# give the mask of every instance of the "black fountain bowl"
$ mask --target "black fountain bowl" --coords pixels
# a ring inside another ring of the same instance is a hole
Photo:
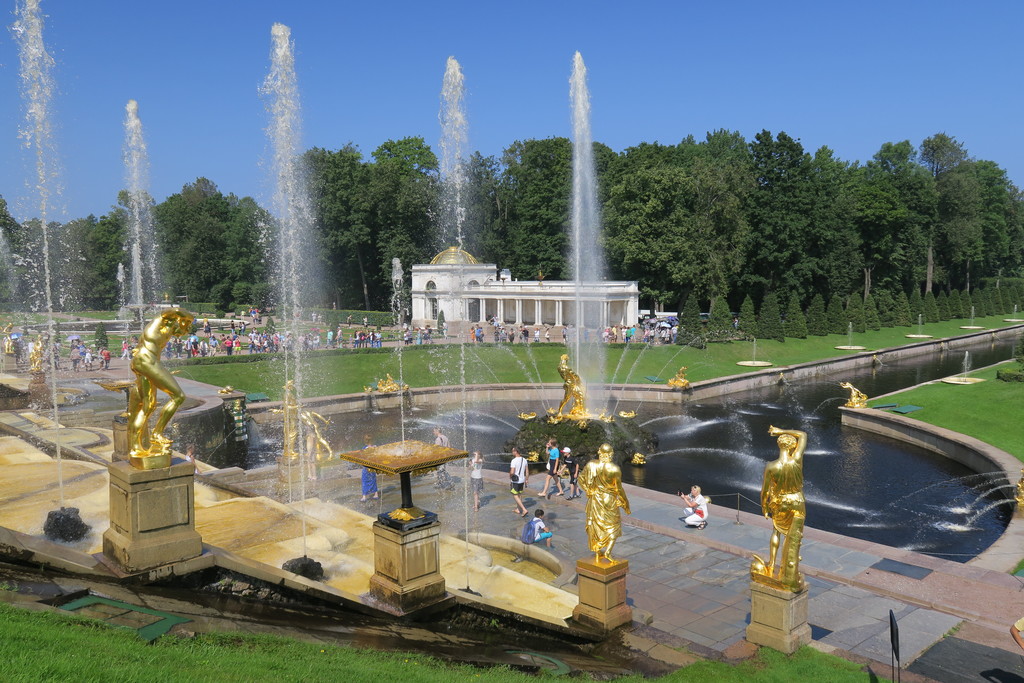
[[[44,524],[44,534],[48,540],[72,543],[81,540],[89,531],[91,527],[82,520],[78,508],[72,507],[63,507],[58,510],[50,511]]]
[[[564,419],[556,423],[550,423],[546,417],[526,422],[506,445],[505,450],[510,451],[514,446],[524,455],[537,454],[546,462],[545,445],[550,438],[556,438],[559,448],[569,447],[574,455],[581,459],[595,458],[601,445],[607,442],[613,447],[615,463],[622,464],[629,461],[636,452],[648,455],[654,453],[658,446],[658,436],[637,424],[635,420],[617,417],[612,423],[596,419],[590,419],[582,421]]]
[[[282,566],[282,569],[315,581],[322,581],[325,575],[324,570],[320,562],[315,561],[307,556],[303,556],[286,561]]]

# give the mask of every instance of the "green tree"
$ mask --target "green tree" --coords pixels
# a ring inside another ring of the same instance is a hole
[[[779,341],[784,341],[784,334],[779,304],[778,299],[778,295],[774,292],[770,292],[766,294],[757,317],[757,338],[772,339]]]
[[[952,289],[949,294],[948,301],[948,306],[950,314],[950,319],[961,319],[965,317],[959,291],[955,289]]]
[[[749,293],[743,300],[739,313],[739,328],[745,334],[754,337],[758,336],[758,328],[754,303]]]
[[[784,335],[791,338],[806,339],[808,335],[808,328],[806,319],[797,299],[794,295],[789,300],[786,317],[784,324]]]
[[[916,323],[916,317],[913,316],[911,304],[905,291],[900,290],[895,299],[895,325],[908,327]]]
[[[828,320],[826,314],[824,300],[821,294],[817,292],[812,299],[807,311],[806,318],[807,329],[809,334],[817,336],[826,336],[828,333]]]
[[[732,324],[732,317],[729,305],[725,296],[719,296],[712,303],[710,310],[708,325],[708,337],[712,339],[731,339],[734,335],[734,330]]]
[[[892,294],[888,289],[877,289],[872,296],[875,301],[878,312],[879,322],[882,327],[890,328],[896,326],[896,303]]]
[[[847,327],[847,331],[852,323],[853,332],[860,333],[866,332],[866,324],[863,300],[861,298],[859,294],[855,293],[847,297],[846,315]]]
[[[947,321],[951,319],[951,315],[948,296],[944,290],[940,290],[939,294],[935,297],[935,301],[938,313],[939,320],[943,321]]]
[[[842,298],[837,294],[833,294],[829,301],[826,312],[828,323],[828,334],[846,334],[847,330],[847,322],[845,310],[842,302]]]
[[[701,319],[699,303],[695,294],[691,294],[687,299],[682,309],[679,319],[679,324],[677,332],[677,343],[683,345],[690,344],[692,340],[703,335],[703,324]]]
[[[909,299],[911,316],[914,324],[918,323],[919,319],[923,321],[925,320],[924,313],[924,307],[923,298],[919,289],[915,287],[912,291]]]
[[[920,147],[920,159],[936,181],[955,169],[967,159],[967,152],[962,143],[944,133],[939,133],[924,140]],[[926,231],[927,237],[925,292],[931,292],[935,273],[935,245],[950,228],[948,216],[939,216],[937,221],[931,223]],[[947,192],[949,187],[939,189],[940,194]]]
[[[873,294],[868,294],[863,303],[865,321],[865,325],[868,330],[881,330],[881,322]]]
[[[94,333],[94,344],[97,350],[98,349],[108,348],[109,342],[105,325],[102,321],[97,324]]]
[[[960,294],[961,305],[963,312],[963,317],[972,320],[977,314],[977,308],[971,295],[967,289],[963,289]]]
[[[940,317],[934,294],[930,291],[925,293],[922,306],[925,322],[932,323],[939,322]]]

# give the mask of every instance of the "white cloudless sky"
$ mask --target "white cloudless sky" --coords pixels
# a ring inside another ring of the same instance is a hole
[[[942,131],[962,142],[972,157],[996,161],[1016,184],[1024,184],[1024,135],[1020,126],[1024,4],[1016,0],[991,1],[733,2],[576,2],[354,2],[239,0],[156,2],[43,0],[45,45],[56,61],[54,119],[64,190],[55,221],[108,213],[125,183],[122,159],[124,108],[129,99],[138,100],[151,164],[150,190],[158,202],[202,175],[228,194],[251,195],[268,207],[266,112],[258,90],[269,69],[270,28],[276,21],[291,27],[302,103],[304,147],[338,148],[351,141],[368,157],[385,140],[420,135],[437,150],[439,95],[447,56],[458,58],[465,75],[471,149],[496,156],[515,140],[570,135],[569,80],[573,52],[580,50],[589,70],[594,138],[617,151],[644,142],[672,143],[722,128],[738,131],[748,140],[763,129],[798,137],[809,152],[826,145],[846,161],[866,161],[886,142],[908,139],[917,147],[926,137]],[[15,1],[0,2],[0,192],[19,221],[34,215],[28,158],[17,136],[25,115],[20,93],[18,48],[9,27],[15,20]]]

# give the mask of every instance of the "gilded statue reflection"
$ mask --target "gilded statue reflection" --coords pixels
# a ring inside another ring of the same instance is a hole
[[[129,462],[139,469],[152,469],[170,466],[172,441],[162,434],[175,413],[185,399],[185,395],[175,378],[161,363],[161,352],[172,337],[183,335],[189,332],[194,319],[192,314],[180,308],[171,308],[164,311],[150,322],[144,329],[129,366],[136,377],[136,391],[131,392],[129,406]],[[154,426],[150,429],[149,424],[151,416],[156,411],[158,390],[167,394],[169,398],[164,405]]]
[[[586,529],[590,549],[595,553],[595,562],[599,564],[602,558],[609,562],[614,562],[611,551],[616,539],[621,536],[621,518],[619,507],[630,515],[630,506],[622,485],[620,468],[612,462],[613,448],[605,442],[598,451],[598,460],[593,460],[588,463],[579,477],[579,486],[588,496],[586,507]]]
[[[867,408],[868,396],[848,382],[843,382],[839,385],[844,389],[850,391],[850,396],[844,407],[859,409]]]
[[[766,465],[761,495],[762,513],[773,522],[768,562],[755,554],[750,570],[753,581],[775,588],[799,592],[806,587],[799,569],[800,551],[805,519],[805,500],[803,492],[803,458],[807,440],[806,432],[796,430],[786,430],[771,426],[768,434],[778,437],[779,458]],[[783,536],[782,553],[779,559],[780,542]],[[778,557],[780,566],[775,566]]]
[[[568,354],[561,354],[558,370],[564,382],[564,397],[557,410],[557,417],[567,416],[571,419],[582,419],[587,417],[585,388],[578,374],[570,368]],[[573,404],[570,412],[566,414],[562,413],[571,400]]]

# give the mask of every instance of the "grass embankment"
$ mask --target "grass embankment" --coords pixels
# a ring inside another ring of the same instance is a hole
[[[1024,383],[995,380],[997,367],[970,373],[971,377],[983,378],[988,381],[974,384],[960,385],[935,382],[895,394],[868,404],[896,402],[920,406],[924,409],[910,413],[907,417],[977,438],[1007,452],[1024,462]],[[1013,362],[999,366],[1003,368],[1016,366]]]
[[[109,627],[101,623],[50,612],[38,613],[0,604],[0,658],[5,664],[4,681],[290,681],[351,680],[360,682],[389,681],[447,683],[452,680],[509,681],[534,681],[537,677],[501,667],[484,669],[442,662],[422,655],[362,650],[268,636],[240,634],[201,634],[189,640],[166,635],[149,646],[130,631]],[[756,657],[737,666],[703,661],[664,677],[661,681],[708,680],[729,682],[814,680],[835,682],[876,680],[853,663],[806,648],[789,657],[763,648]],[[632,675],[619,681],[639,683],[645,679]]]
[[[537,382],[561,382],[557,372],[558,357],[566,350],[561,344],[488,344],[445,345],[403,347],[399,372],[399,356],[391,348],[385,353],[349,353],[312,357],[306,362],[303,397],[361,392],[364,386],[389,373],[413,387],[458,384],[460,376],[459,365],[460,354],[464,351],[466,360],[465,375],[467,384]],[[703,350],[681,346],[647,347],[641,344],[608,346],[606,377],[613,383],[649,383],[648,377],[657,377],[663,384],[682,366],[688,366],[687,376],[692,382],[753,371],[735,363],[755,357],[754,343],[749,342],[713,343]],[[279,401],[284,380],[284,368],[278,356],[255,363],[234,363],[219,365],[188,365],[180,369],[180,376],[219,386],[228,385],[247,392],[262,392]],[[836,350],[835,346],[848,343],[847,335],[787,339],[784,343],[768,340],[757,340],[756,358],[781,366],[848,355],[852,352]],[[904,335],[918,332],[916,327],[889,328],[853,335],[853,343],[871,349],[888,348],[912,343]],[[923,332],[939,339],[967,334],[959,328],[963,320],[923,325]],[[977,320],[977,324],[992,328],[1008,326],[999,315]]]

